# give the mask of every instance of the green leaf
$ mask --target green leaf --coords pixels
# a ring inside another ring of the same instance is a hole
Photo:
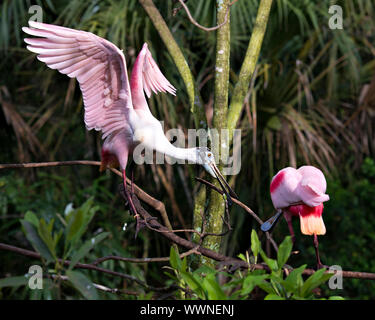
[[[24,216],[24,220],[28,221],[29,222],[37,228],[38,228],[39,224],[39,220],[35,214],[31,211],[27,211],[25,215]]]
[[[148,292],[147,294],[141,293],[137,298],[137,300],[152,300],[152,298],[154,294],[154,292]]]
[[[241,253],[237,255],[238,258],[246,262],[247,262],[247,260],[244,254]]]
[[[181,270],[180,274],[182,278],[187,284],[190,288],[191,290],[197,294],[199,298],[204,299],[206,298],[202,286],[198,280],[193,277],[193,275],[187,272],[182,272]]]
[[[28,277],[24,276],[15,276],[13,277],[9,277],[0,279],[0,288],[5,287],[16,287],[23,286],[27,284],[29,280]]]
[[[55,242],[52,235],[53,222],[54,222],[52,219],[48,226],[44,219],[40,219],[38,229],[38,233],[41,238],[47,246],[49,250],[55,259],[56,259],[55,245]]]
[[[203,288],[207,291],[209,300],[226,300],[227,298],[220,286],[215,279],[215,275],[214,274],[210,274],[210,275],[204,278],[202,285]]]
[[[55,248],[56,247],[64,231],[65,230],[61,229],[57,232],[55,232],[53,238]]]
[[[270,294],[275,294],[276,296],[276,292],[275,290],[269,282],[265,281],[258,283],[258,286],[264,291]]]
[[[291,253],[293,244],[290,236],[287,236],[280,245],[278,250],[277,257],[278,264],[279,268],[282,268],[287,261]]]
[[[216,273],[216,270],[215,269],[205,265],[203,265],[198,268],[199,269],[194,270],[194,272],[193,273],[197,275],[203,274],[207,275],[206,274]]]
[[[187,257],[184,257],[182,261],[181,267],[181,271],[186,271],[187,267]]]
[[[274,130],[278,130],[277,131],[281,129],[282,125],[278,116],[272,116],[268,121],[267,123],[267,127]]]
[[[304,297],[312,293],[312,290],[317,287],[324,283],[332,276],[333,276],[333,273],[325,273],[326,269],[322,268],[324,269],[320,269],[313,274],[307,279],[302,287],[301,294]]]
[[[25,220],[21,220],[20,222],[21,222],[23,229],[27,239],[28,239],[35,250],[41,254],[41,255],[47,262],[48,263],[54,260],[52,255],[48,248],[41,238],[39,237],[38,233],[33,225],[29,222]]]
[[[345,298],[340,296],[333,296],[329,297],[329,300],[345,300]]]
[[[259,239],[257,234],[255,230],[253,229],[251,233],[251,249],[253,253],[255,260],[258,255],[261,249],[261,247]]]
[[[65,248],[67,248],[69,244],[72,248],[85,232],[90,222],[98,209],[98,206],[93,207],[93,198],[91,197],[79,208],[75,209],[68,213],[67,218],[67,226],[65,230],[66,238]]]
[[[263,299],[266,300],[285,300],[285,298],[283,297],[281,297],[275,294],[269,294]]]
[[[92,282],[83,274],[79,272],[75,271],[68,270],[66,273],[70,282],[86,299],[91,300],[97,300],[98,296],[97,291]]]
[[[279,270],[277,261],[273,259],[267,257],[263,250],[261,248],[260,252],[260,256],[261,254],[263,260],[268,266],[271,270],[272,271],[277,272]]]
[[[83,226],[84,220],[84,211],[79,209],[75,210],[71,213],[72,217],[69,221],[69,222],[66,228],[66,239],[69,243],[70,242],[76,237]]]
[[[290,292],[297,293],[299,294],[299,289],[302,288],[303,284],[302,272],[306,269],[306,264],[294,269],[293,270],[282,283],[286,290]]]
[[[170,264],[174,269],[179,270],[181,269],[181,260],[179,256],[173,246],[171,246],[170,251]]]
[[[86,241],[82,247],[73,255],[69,267],[70,270],[73,269],[76,264],[83,258],[87,255],[92,248],[106,238],[109,234],[109,232],[104,232],[92,238],[91,239]]]
[[[264,282],[264,280],[268,278],[269,276],[268,274],[260,275],[254,275],[250,274],[245,278],[241,292],[242,295],[246,295],[250,294],[255,287]]]
[[[59,294],[59,292],[60,294],[58,285],[55,284],[53,280],[49,279],[45,278],[47,279],[43,279],[43,296],[44,300],[54,300],[58,299]],[[35,291],[42,291],[40,290],[32,290]]]

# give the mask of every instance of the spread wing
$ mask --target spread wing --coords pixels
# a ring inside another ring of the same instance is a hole
[[[167,92],[175,96],[176,90],[165,77],[160,70],[158,66],[152,57],[151,53],[145,45],[143,49],[146,49],[145,57],[143,66],[143,70],[142,74],[143,78],[143,87],[146,94],[149,99],[151,95],[151,91],[156,94],[159,92]]]
[[[149,110],[147,102],[145,98],[145,93],[149,99],[153,91],[156,95],[159,92],[168,92],[175,95],[176,90],[162,73],[152,56],[149,50],[146,42],[142,48],[142,49],[138,55],[133,67],[130,84],[132,92],[133,104],[134,109],[138,109]]]
[[[85,125],[88,130],[94,129],[103,132],[103,138],[114,132],[123,128],[126,123],[126,108],[132,108],[132,103],[125,59],[123,53],[112,43],[89,32],[75,30],[59,26],[29,21],[30,28],[25,27],[21,29],[26,33],[41,38],[27,38],[23,40],[28,44],[27,49],[38,54],[37,58],[49,67],[78,80],[83,97],[85,111],[84,116]]]

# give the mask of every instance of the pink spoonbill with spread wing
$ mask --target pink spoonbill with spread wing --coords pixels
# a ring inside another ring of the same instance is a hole
[[[302,234],[314,236],[314,246],[316,251],[317,267],[320,268],[323,266],[320,260],[318,246],[318,235],[324,235],[326,230],[322,216],[324,202],[329,200],[329,196],[325,194],[326,190],[326,181],[322,171],[312,166],[303,166],[298,169],[288,167],[281,170],[273,177],[270,186],[271,197],[274,207],[279,211],[274,216],[264,223],[260,228],[264,231],[269,231],[283,213],[286,220],[294,243],[295,237],[291,220],[293,216],[299,217],[301,230]]]
[[[151,113],[146,100],[145,92],[149,98],[151,93],[166,92],[175,95],[176,90],[164,76],[157,65],[145,43],[134,64],[129,83],[125,58],[122,51],[112,43],[91,33],[59,26],[29,21],[29,27],[24,27],[22,31],[39,38],[28,38],[24,39],[29,50],[38,54],[37,58],[49,67],[78,80],[83,97],[84,105],[84,120],[87,130],[95,129],[102,132],[102,137],[104,141],[102,148],[102,168],[119,164],[122,171],[126,197],[131,211],[138,220],[138,215],[126,186],[126,168],[129,156],[137,145],[141,143],[146,147],[176,159],[186,160],[192,163],[201,164],[214,177],[218,179],[228,198],[235,195],[217,168],[212,152],[207,147],[189,148],[178,148],[172,145],[164,134],[161,124]]]

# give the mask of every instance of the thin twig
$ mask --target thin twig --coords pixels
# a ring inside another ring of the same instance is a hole
[[[246,211],[261,225],[263,224],[263,221],[247,206],[240,201],[232,197],[232,201],[238,205]],[[214,185],[207,181],[203,179],[196,177],[195,179],[199,182],[200,182],[208,186],[214,190],[223,195],[223,191],[219,189]],[[265,232],[266,236],[269,241],[270,241],[276,252],[278,251],[278,247],[276,243],[272,237],[269,232]]]
[[[227,9],[224,21],[218,25],[214,27],[205,27],[199,24],[192,16],[189,9],[183,0],[179,0],[179,2],[184,9],[187,14],[189,19],[192,24],[205,31],[208,32],[216,30],[223,26],[228,22],[228,18],[230,10],[230,8],[234,3],[238,1],[239,0],[235,0],[230,3],[229,4],[227,8]]]
[[[199,252],[207,257],[220,261],[224,264],[229,265],[227,264],[237,265],[238,267],[248,269],[249,266],[247,262],[222,255],[208,249],[200,247],[197,249],[196,244],[174,235],[175,237],[166,236],[170,239],[177,240],[174,242],[185,247],[192,246]],[[146,289],[157,292],[162,292],[177,289],[177,286],[161,287],[153,287],[134,277],[129,275],[98,267],[91,264],[76,263],[75,268],[94,270],[108,274],[121,277],[125,279],[133,281],[139,284]],[[0,250],[10,251],[15,253],[37,259],[41,259],[41,255],[39,253],[21,248],[6,244],[0,242]],[[341,271],[342,276],[345,278],[351,278],[375,280],[375,273],[348,271]],[[251,268],[269,271],[268,266],[263,263],[261,264],[251,264]],[[302,274],[305,275],[311,275],[316,272],[312,269],[305,269]],[[139,203],[137,201],[136,209],[143,212],[140,214],[145,215],[149,214],[144,209],[140,210]],[[57,259],[65,265],[71,264],[69,260]],[[288,268],[290,272],[294,270],[292,268]],[[334,271],[334,273],[338,273],[340,271]]]
[[[5,164],[0,164],[0,169],[25,168],[55,167],[60,166],[83,165],[101,166],[101,161],[81,160],[74,160],[72,161],[57,161],[51,162],[29,163]],[[139,198],[144,202],[152,207],[159,212],[162,218],[165,225],[170,229],[172,229],[172,227],[167,214],[164,203],[154,198],[145,192],[135,184],[133,182],[134,191],[138,198]],[[122,173],[118,170],[114,168],[109,168],[111,171],[120,177],[122,177]],[[127,184],[131,185],[131,182],[127,177]]]
[[[146,258],[132,258],[116,256],[108,256],[97,259],[91,264],[93,265],[98,265],[98,264],[108,260],[113,260],[129,262],[136,263],[140,263],[161,262],[166,262],[170,260],[170,257],[166,257]],[[197,251],[198,245],[197,247],[179,255],[181,259],[192,254],[201,254]]]
[[[139,292],[127,290],[126,289],[110,288],[100,284],[94,283],[93,284],[93,285],[95,288],[104,292],[108,292],[116,294],[124,294],[138,296],[139,294]],[[57,275],[53,274],[51,275],[52,279],[57,279],[65,281],[68,281],[70,277],[62,275]]]
[[[233,265],[237,268],[249,269],[249,265],[246,261],[226,256],[206,248],[199,246],[192,242],[182,238],[173,233],[154,219],[141,205],[137,197],[135,192],[132,196],[133,201],[137,209],[137,212],[142,216],[145,221],[150,221],[151,227],[162,231],[168,231],[160,234],[176,244],[191,250],[196,250],[197,253],[220,262],[225,265]],[[159,288],[150,286],[144,282],[130,275],[98,267],[92,264],[76,263],[75,268],[94,270],[133,281],[145,288],[152,291],[160,292],[178,289],[178,286],[163,287]],[[13,252],[19,254],[37,259],[42,259],[39,253],[10,245],[2,243],[0,243],[0,250],[4,250]],[[351,278],[375,280],[375,273],[348,271],[334,271],[334,273],[340,272],[344,278]],[[65,161],[67,162],[49,163],[43,166],[51,166],[71,164],[79,164],[94,165],[94,161]],[[0,169],[7,168],[32,167],[40,167],[44,165],[38,164],[26,164],[16,165],[12,164],[4,165],[0,165]],[[269,270],[268,266],[263,263],[261,264],[252,264],[251,268],[256,269]],[[252,213],[256,216],[254,212],[249,208],[236,199],[232,199],[234,203],[242,206],[247,212]],[[312,269],[305,269],[302,274],[310,275],[316,272]],[[58,259],[59,262],[65,265],[71,265],[69,260]],[[201,182],[211,186],[207,181],[200,179]],[[215,186],[211,187],[221,193]],[[143,194],[149,195],[142,190]],[[289,268],[289,272],[294,269]],[[124,197],[123,191],[122,196]]]
[[[171,32],[167,24],[152,0],[138,0],[145,10],[166,47],[174,62],[184,82],[189,99],[189,103],[194,119],[195,127],[207,128],[207,125],[204,110],[204,104],[199,91],[196,87],[196,82],[193,77],[192,73],[179,45],[178,45]]]
[[[72,161],[57,161],[49,162],[31,163],[27,163],[7,164],[0,164],[0,169],[19,168],[28,168],[49,167],[63,166],[72,165],[89,165],[100,166],[101,163],[99,161],[81,160],[76,160]]]
[[[162,287],[155,287],[151,286],[135,277],[130,275],[106,269],[90,264],[77,263],[73,268],[92,270],[120,277],[124,279],[129,280],[135,282],[145,288],[152,291],[162,292],[171,290],[176,288],[174,286]],[[17,247],[3,243],[0,243],[0,250],[4,250],[9,251],[26,256],[37,259],[41,259],[41,255],[37,252]],[[59,262],[67,266],[71,265],[69,260],[58,259]]]

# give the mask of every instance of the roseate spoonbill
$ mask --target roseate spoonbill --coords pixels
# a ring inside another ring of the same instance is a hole
[[[131,211],[137,219],[138,230],[138,215],[129,192],[126,187],[126,168],[129,155],[138,144],[142,143],[146,147],[176,159],[187,160],[192,163],[200,164],[214,177],[218,179],[230,202],[230,196],[236,197],[235,193],[229,186],[215,165],[215,160],[211,151],[206,147],[190,148],[177,148],[170,143],[164,134],[161,124],[151,113],[146,100],[145,92],[149,98],[151,93],[166,92],[175,95],[176,90],[164,76],[153,59],[146,42],[143,46],[134,64],[129,83],[125,58],[122,51],[112,43],[91,33],[48,24],[29,21],[29,27],[21,28],[25,33],[41,38],[26,38],[27,49],[38,54],[37,58],[49,67],[78,80],[83,97],[84,105],[84,120],[87,130],[95,129],[102,132],[103,143],[101,156],[102,164],[101,168],[119,165],[122,171],[126,197]]]
[[[292,223],[292,216],[299,216],[300,220],[300,225],[302,234],[314,236],[314,245],[316,253],[317,267],[322,268],[323,266],[320,260],[318,246],[318,235],[324,235],[326,230],[322,216],[324,202],[329,200],[329,196],[325,194],[326,190],[326,181],[322,171],[312,166],[303,166],[298,169],[288,167],[281,170],[273,177],[270,186],[271,197],[274,207],[279,211],[274,216],[264,223],[261,227],[262,231],[267,231],[271,229],[278,219],[283,213],[287,222],[292,238],[294,244],[295,238]]]

